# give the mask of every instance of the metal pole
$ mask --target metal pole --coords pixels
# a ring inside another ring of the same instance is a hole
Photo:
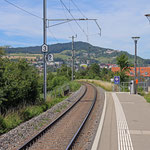
[[[136,83],[137,75],[137,40],[135,40],[135,78],[134,76],[135,87],[134,85],[135,91],[134,91],[136,95],[137,91],[137,87]]]
[[[47,0],[43,0],[43,44],[47,44],[47,25],[46,10]],[[43,93],[44,91],[44,100],[46,100],[47,86],[46,77],[47,73],[46,75],[47,71],[45,70],[47,69],[45,57],[46,56],[46,52],[43,52],[43,56],[44,70],[44,86],[43,91],[44,89]]]
[[[72,36],[72,82],[74,79],[74,38],[76,37]]]

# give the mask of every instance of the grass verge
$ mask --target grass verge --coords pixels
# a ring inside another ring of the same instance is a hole
[[[141,92],[139,94],[144,97],[147,102],[150,103],[150,91],[149,93]]]
[[[98,80],[84,79],[79,80],[77,81],[82,81],[89,82],[101,87],[107,91],[112,91],[113,84],[109,82]]]
[[[149,104],[150,102],[150,93],[146,94],[145,93],[144,97]]]

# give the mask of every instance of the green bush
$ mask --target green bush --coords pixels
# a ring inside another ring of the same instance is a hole
[[[43,112],[47,110],[48,109],[48,105],[45,103],[44,102],[41,106],[41,107],[43,111]]]
[[[100,77],[96,76],[95,77],[94,79],[96,80],[100,80]]]
[[[23,60],[16,62],[12,62],[9,60],[1,60],[3,63],[3,70],[0,74],[0,96],[1,102],[0,108],[3,114],[5,111],[11,108],[13,108],[19,105],[29,103],[29,104],[33,104],[39,99],[38,80],[38,75],[37,70],[33,67],[31,66]]]
[[[69,81],[65,76],[55,76],[53,79],[48,81],[48,86],[47,87],[48,91],[50,91],[59,86],[61,86],[65,83]]]

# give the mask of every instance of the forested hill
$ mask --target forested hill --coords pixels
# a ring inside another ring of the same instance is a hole
[[[80,42],[75,42],[74,47],[74,48],[76,52],[76,57],[81,60],[87,60],[87,58],[88,58],[94,61],[92,62],[107,63],[115,63],[116,61],[116,57],[123,53],[125,53],[128,57],[129,59],[133,64],[134,60],[134,55],[132,55],[124,51],[115,50],[108,48],[104,48],[96,46],[94,46],[88,43],[79,41]],[[56,54],[59,54],[58,59],[63,60],[66,58],[71,57],[72,42],[68,43],[60,43],[49,45],[49,52]],[[22,53],[37,54],[41,54],[41,46],[35,46],[33,47],[27,47],[9,48],[5,49],[6,53]],[[138,63],[143,64],[150,64],[150,59],[145,59],[138,57]]]
[[[24,53],[37,54],[41,54],[41,46],[36,46],[32,47],[24,47],[12,48],[8,48],[6,49],[6,53]],[[50,52],[55,53],[60,53],[65,50],[71,50],[72,48],[72,44],[71,42],[69,43],[60,43],[49,45],[48,44],[49,50]],[[85,42],[75,42],[74,46],[75,48],[75,50],[86,50],[88,51],[90,47],[91,52],[93,50],[106,51],[107,49],[105,48],[97,47]]]

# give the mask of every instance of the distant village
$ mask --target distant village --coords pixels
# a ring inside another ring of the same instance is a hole
[[[44,71],[43,70],[43,56],[40,54],[33,54],[33,56],[29,54],[28,56],[28,54],[23,56],[21,55],[19,56],[13,55],[2,56],[4,57],[12,60],[15,61],[19,59],[24,59],[32,65],[36,67],[39,71],[40,72]],[[65,61],[55,61],[55,60],[51,62],[47,62],[47,67],[52,69],[52,71],[56,70],[62,66],[62,64],[66,64],[68,67],[72,67],[72,59],[68,59]],[[79,59],[79,57],[78,56],[75,60],[75,70],[78,71],[80,69],[86,69],[91,64],[90,59],[84,60]],[[103,63],[99,63],[99,66],[102,70],[103,68],[107,69],[111,69],[112,72],[116,72],[120,70],[120,68],[116,65],[118,64]],[[150,78],[150,67],[137,67],[137,70],[138,76],[142,76],[148,78]],[[130,71],[126,74],[129,76],[134,76],[134,67],[130,67]],[[110,49],[109,51],[108,49],[107,53],[111,53]],[[85,53],[84,55],[86,55]]]

